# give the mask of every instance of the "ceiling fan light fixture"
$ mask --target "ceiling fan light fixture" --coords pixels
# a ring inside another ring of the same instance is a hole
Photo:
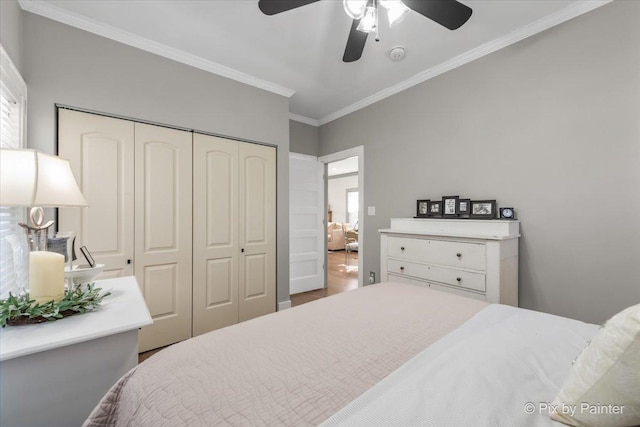
[[[357,30],[362,32],[369,33],[376,31],[377,27],[377,8],[374,6],[368,6],[365,11],[364,15],[361,19],[359,24]]]
[[[346,13],[350,18],[355,19],[361,19],[364,15],[368,0],[343,0],[343,6]]]
[[[387,14],[389,23],[389,27],[393,27],[397,23],[401,22],[406,16],[410,10],[401,0],[380,0],[379,3],[387,10]]]

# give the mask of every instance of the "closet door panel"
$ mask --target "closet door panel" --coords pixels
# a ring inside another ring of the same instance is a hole
[[[123,214],[119,201],[120,174],[119,167],[113,165],[120,165],[121,149],[120,142],[97,135],[84,135],[81,145],[82,164],[89,167],[82,167],[82,191],[91,197],[91,208],[84,212],[81,231],[83,238],[83,244],[89,247],[92,253],[107,253],[117,251],[121,247],[118,225]],[[95,223],[101,225],[96,227]]]
[[[237,293],[236,289],[236,280],[237,274],[233,273],[236,268],[236,263],[230,258],[223,258],[207,260],[206,267],[206,305],[205,309],[213,309],[221,306],[232,305],[236,298]],[[234,318],[238,316],[230,316]]]
[[[268,219],[268,214],[266,211],[268,208],[267,202],[268,182],[267,178],[268,172],[268,166],[267,159],[253,155],[249,155],[244,160],[243,168],[244,176],[244,184],[243,188],[244,196],[244,232],[245,230],[244,240],[246,244],[262,244],[266,243],[268,237],[266,227]]]
[[[145,124],[135,123],[135,274],[155,323],[142,329],[139,338],[139,351],[145,351],[174,343],[191,337],[192,295],[192,133]]]
[[[144,144],[144,167],[143,210],[145,218],[144,225],[144,253],[154,253],[158,254],[176,250],[178,246],[179,230],[176,221],[176,212],[179,202],[175,184],[180,181],[178,164],[179,158],[178,147],[170,143],[150,141]]]
[[[239,261],[240,265],[239,290],[241,298],[239,304],[239,320],[243,321],[276,311],[276,303],[276,252],[275,248],[276,200],[276,148],[246,143],[239,143],[239,188],[238,197],[240,217],[239,235],[241,252]]]
[[[256,254],[254,255],[249,255],[245,257],[245,292],[244,299],[262,297],[267,296],[268,290],[267,286],[269,282],[268,278],[267,257],[265,254]]]
[[[238,182],[238,149],[237,142],[217,137],[198,134],[194,134],[194,154],[193,169],[194,191],[194,218],[193,259],[194,278],[193,289],[193,334],[197,335],[237,323],[238,319],[238,209],[237,204]]]
[[[151,315],[155,318],[170,316],[174,316],[177,314],[176,306],[178,290],[178,267],[176,263],[145,267],[143,274],[144,276],[144,293],[147,305]]]
[[[87,208],[60,208],[58,215],[58,230],[63,231],[72,231],[76,233],[76,248],[87,246],[97,263],[105,264],[104,272],[97,279],[133,275],[133,266],[132,262],[134,251],[133,231],[134,201],[134,122],[64,109],[58,109],[58,155],[69,160],[76,180],[89,205]],[[80,259],[77,263],[86,263]]]

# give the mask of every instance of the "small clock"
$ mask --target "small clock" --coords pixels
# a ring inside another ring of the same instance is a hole
[[[508,207],[503,207],[505,208],[500,208],[499,211],[500,219],[511,220],[515,219],[515,212],[514,208]]]

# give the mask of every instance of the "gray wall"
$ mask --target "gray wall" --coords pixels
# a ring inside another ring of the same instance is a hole
[[[7,52],[17,69],[22,73],[22,63],[23,39],[22,35],[23,31],[23,12],[16,0],[0,0],[0,43]]]
[[[370,270],[379,273],[379,229],[389,227],[389,218],[414,216],[416,200],[457,194],[475,199],[497,199],[500,206],[515,206],[521,221],[520,260],[520,306],[598,323],[625,307],[640,302],[640,221],[640,24],[640,2],[617,1],[461,67],[319,128],[321,155],[364,144],[365,156],[365,206],[376,206],[377,216],[366,216],[365,277]]]
[[[275,145],[278,147],[277,198],[278,301],[289,301],[289,213],[288,200],[289,104],[286,98],[121,44],[30,13],[24,13],[24,28],[23,75],[29,87],[28,124],[28,146],[53,153],[56,133],[55,103],[149,121],[177,126]]]
[[[319,148],[319,131],[317,127],[292,120],[290,120],[289,136],[290,142],[290,151],[295,153],[304,154],[315,156],[318,156]]]

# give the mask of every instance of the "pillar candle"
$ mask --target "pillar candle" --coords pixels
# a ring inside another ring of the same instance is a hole
[[[64,285],[65,281],[64,270],[64,256],[56,253],[44,251],[35,251],[30,252],[29,275],[29,297],[39,303],[44,303],[52,300],[57,301],[61,300],[64,296]]]

